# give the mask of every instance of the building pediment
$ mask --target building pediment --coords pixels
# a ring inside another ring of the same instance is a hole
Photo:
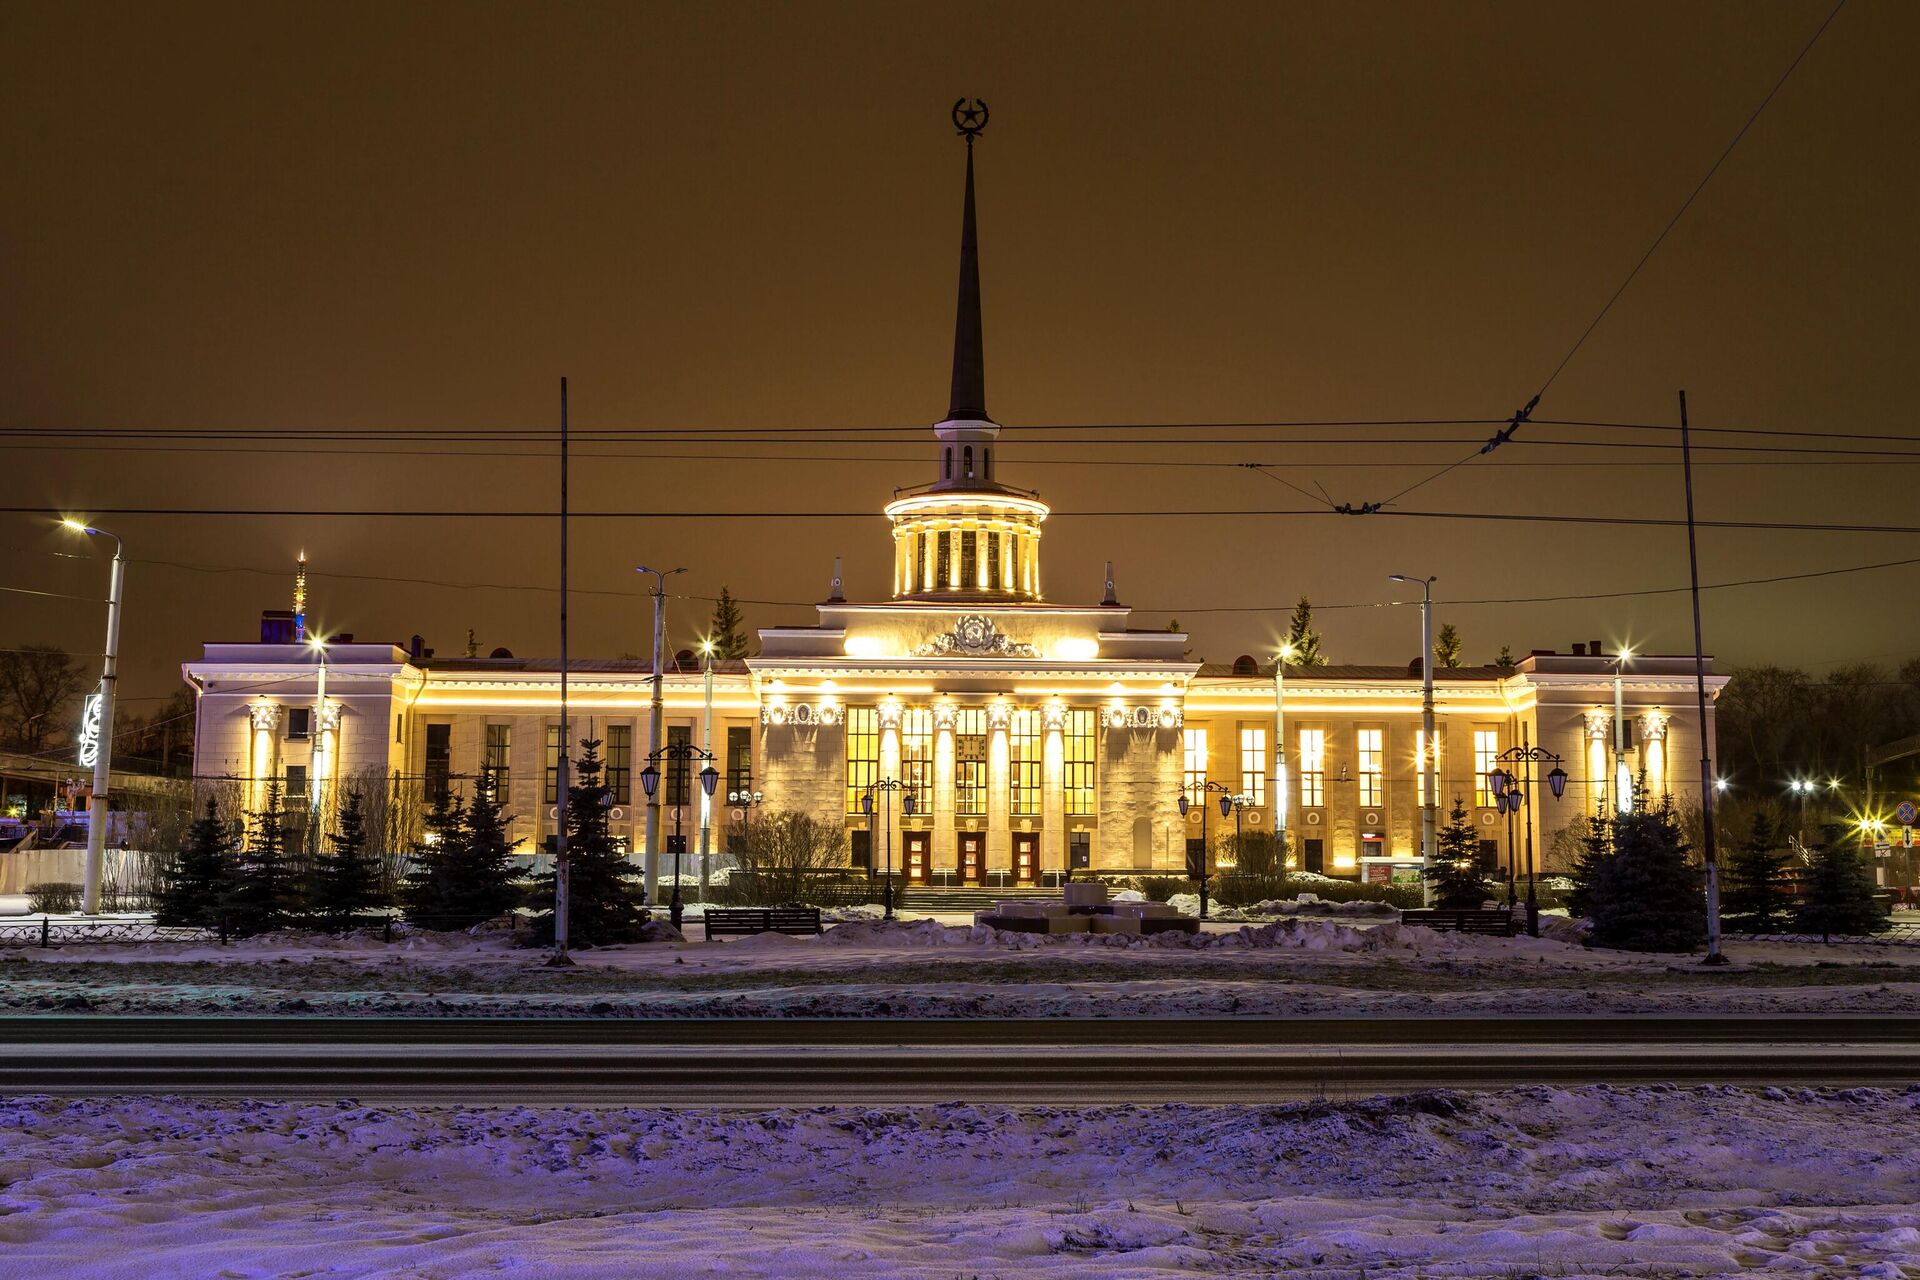
[[[913,656],[1004,658],[1034,658],[1040,656],[1032,643],[1015,641],[997,627],[991,618],[983,614],[964,614],[955,620],[951,629],[939,634],[913,650]]]

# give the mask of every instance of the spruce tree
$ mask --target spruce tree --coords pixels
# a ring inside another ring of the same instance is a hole
[[[379,869],[374,858],[368,853],[361,795],[357,788],[348,790],[338,821],[338,829],[328,837],[333,847],[331,856],[320,858],[315,866],[308,904],[318,927],[330,932],[343,932],[351,927],[352,917],[387,904],[379,883]]]
[[[1447,623],[1442,626],[1434,642],[1434,657],[1437,667],[1455,670],[1460,667],[1463,645],[1457,629],[1453,624]]]
[[[1727,919],[1747,931],[1758,933],[1778,932],[1790,918],[1788,891],[1791,855],[1780,843],[1777,831],[1766,812],[1756,812],[1749,837],[1729,858],[1722,903]]]
[[[569,869],[568,934],[569,946],[589,946],[638,941],[645,918],[642,908],[642,873],[617,847],[609,829],[610,793],[603,783],[599,740],[585,740],[575,768],[576,783],[570,787],[565,813]],[[533,920],[535,944],[551,945],[554,939],[553,895],[555,877],[550,873],[535,878],[531,901],[546,908]]]
[[[1312,626],[1312,610],[1308,598],[1303,595],[1299,600],[1292,615],[1287,642],[1293,651],[1290,665],[1309,667],[1325,665],[1326,660],[1320,651],[1320,638]]]
[[[714,658],[737,659],[747,657],[748,641],[742,630],[743,617],[727,586],[723,584],[713,611],[708,638],[712,644]]]
[[[403,909],[410,923],[436,930],[464,930],[506,914],[520,899],[519,870],[511,858],[515,840],[509,840],[495,781],[490,771],[483,774],[463,809],[456,809],[449,800],[440,799],[426,821],[426,836],[416,854],[419,869],[408,875]]]
[[[1886,927],[1888,910],[1874,899],[1876,884],[1861,852],[1851,847],[1837,830],[1830,830],[1826,844],[1812,851],[1806,879],[1805,898],[1794,915],[1795,928],[1803,932],[1821,934],[1824,942],[1834,935],[1868,935]]]
[[[301,888],[291,853],[282,796],[278,782],[268,785],[264,808],[250,815],[251,821],[245,848],[241,852],[227,911],[229,931],[241,937],[287,928],[303,906]]]
[[[1686,840],[1670,802],[1664,799],[1657,807],[1647,807],[1645,790],[1638,791],[1634,811],[1597,822],[1575,874],[1579,902],[1592,924],[1592,945],[1643,951],[1691,951],[1705,939],[1703,872],[1689,860]]]
[[[1517,663],[1509,645],[1502,645],[1493,665],[1497,670],[1504,674],[1510,674],[1517,669]]]
[[[190,824],[180,849],[160,872],[160,885],[154,900],[156,925],[216,927],[234,883],[235,870],[233,841],[227,823],[219,817],[216,800],[208,799],[205,816]]]
[[[1437,834],[1437,849],[1432,863],[1423,870],[1433,885],[1435,906],[1447,909],[1479,909],[1494,893],[1493,887],[1477,864],[1477,837],[1461,797],[1455,797],[1447,823]]]

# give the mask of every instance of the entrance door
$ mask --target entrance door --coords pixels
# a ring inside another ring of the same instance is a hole
[[[984,884],[984,835],[977,833],[962,833],[959,837],[959,869],[960,879],[963,884]]]
[[[1019,883],[1038,883],[1038,870],[1037,833],[1013,833],[1013,869],[1015,881]]]
[[[929,835],[923,831],[904,834],[904,870],[909,883],[925,884],[927,880]]]

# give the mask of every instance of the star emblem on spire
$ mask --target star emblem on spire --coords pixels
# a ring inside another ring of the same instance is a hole
[[[962,98],[956,101],[952,110],[952,119],[958,131],[970,141],[977,136],[986,126],[989,114],[987,106],[982,100]]]

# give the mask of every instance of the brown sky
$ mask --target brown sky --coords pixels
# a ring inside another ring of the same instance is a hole
[[[1074,512],[1311,507],[1276,481],[1235,468],[1036,465],[1052,461],[1280,461],[1287,479],[1353,503],[1387,496],[1470,445],[1359,446],[1367,431],[1268,432],[1258,445],[1038,447],[1020,425],[1505,416],[1538,387],[1828,12],[1819,1],[1781,4],[1073,6],[11,5],[0,14],[0,427],[259,428],[330,449],[339,430],[552,427],[558,376],[572,378],[575,427],[925,426],[945,407],[962,160],[946,111],[964,93],[993,108],[978,156],[990,410],[1008,427],[1002,472],[1053,502],[1044,566],[1052,599],[1094,600],[1107,557],[1145,624],[1178,614],[1210,660],[1263,646],[1285,614],[1194,612],[1202,607],[1393,601],[1389,571],[1437,573],[1441,601],[1637,590],[1685,584],[1679,531],[1345,517],[1103,518]],[[1915,7],[1853,0],[1543,401],[1537,417],[1670,423],[1684,385],[1698,425],[1913,433]],[[931,439],[860,446],[629,444],[575,467],[579,509],[875,511],[865,520],[581,522],[575,542],[577,654],[646,648],[635,563],[687,564],[689,592],[806,603],[823,594],[833,554],[845,554],[850,595],[884,595],[891,547],[877,512],[892,486],[931,478]],[[132,565],[125,648],[131,695],[162,694],[201,639],[248,637],[260,608],[284,604],[283,570],[303,545],[320,572],[513,585],[552,581],[554,529],[525,522],[119,516]],[[155,451],[151,440],[68,452],[0,444],[8,505],[533,509],[553,504],[555,467],[544,458],[456,457],[424,439],[389,457]],[[1914,567],[1709,593],[1707,644],[1725,660],[1828,664],[1910,656]],[[1679,516],[1676,456],[1517,444],[1408,496],[1405,509]],[[555,650],[551,594],[318,577],[317,625],[459,649],[467,628],[522,655]],[[1914,463],[1781,455],[1698,471],[1702,518],[1910,523]],[[1445,605],[1474,659],[1594,637],[1689,648],[1684,595],[1519,605]],[[1701,540],[1707,582],[1920,557],[1912,535],[1718,531]],[[98,594],[103,569],[41,553],[73,548],[41,518],[0,514],[0,585]],[[1323,608],[1318,617],[1335,660],[1400,661],[1415,655],[1413,611]],[[0,645],[44,640],[95,651],[100,613],[83,602],[0,594]],[[749,606],[750,624],[806,620],[800,603]],[[649,458],[664,449],[737,455],[727,462]],[[675,604],[679,640],[708,606]],[[914,461],[767,460],[804,453]],[[1522,439],[1601,438],[1542,426]]]

